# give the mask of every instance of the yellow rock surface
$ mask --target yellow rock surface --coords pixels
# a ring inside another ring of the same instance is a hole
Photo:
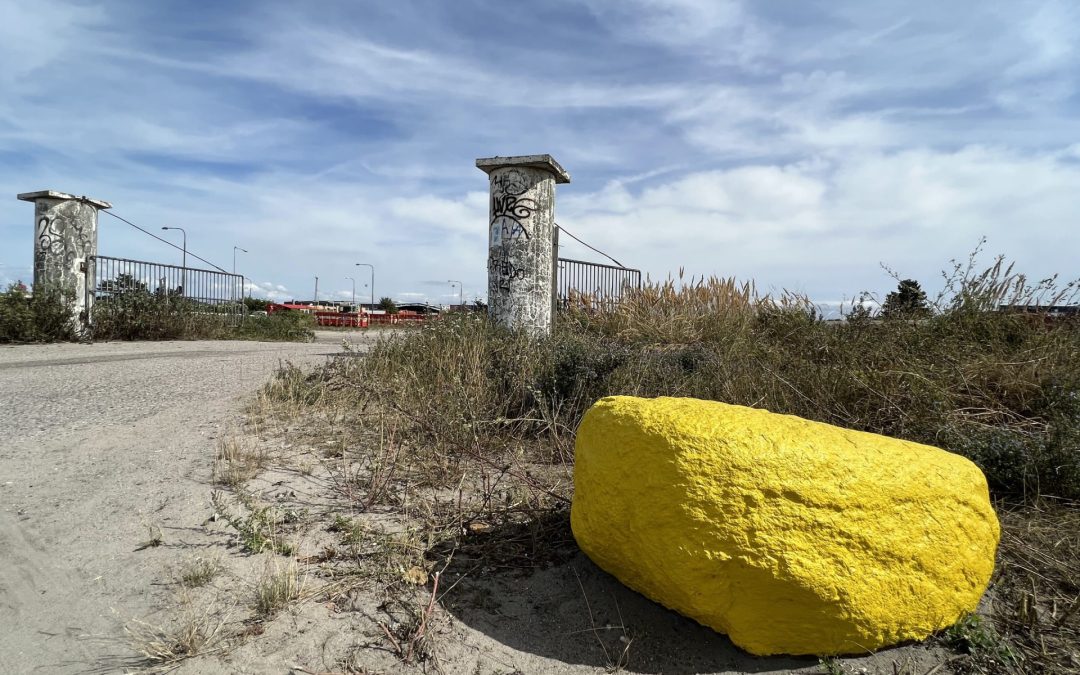
[[[649,598],[728,635],[738,645],[753,654],[831,654],[862,653],[906,640],[921,640],[975,609],[993,570],[999,527],[982,472],[967,459],[932,447],[744,407],[684,398],[606,397],[586,413],[577,435],[572,527],[580,547],[598,565]]]

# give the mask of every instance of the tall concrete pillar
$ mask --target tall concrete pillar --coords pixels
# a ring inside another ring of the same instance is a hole
[[[552,329],[553,311],[554,267],[557,254],[554,248],[554,229],[555,184],[570,183],[570,175],[549,155],[536,155],[477,159],[476,165],[490,176],[489,250],[488,255],[488,311],[491,318],[501,325],[539,335],[548,334]]]
[[[61,285],[73,288],[76,293],[72,319],[79,328],[85,327],[89,317],[89,311],[86,282],[83,266],[88,256],[97,255],[98,210],[113,207],[109,202],[48,190],[18,194],[17,199],[33,202],[35,207],[34,272],[34,291],[47,285]]]

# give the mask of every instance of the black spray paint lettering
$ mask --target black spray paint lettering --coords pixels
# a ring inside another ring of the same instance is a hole
[[[514,282],[524,280],[527,276],[526,269],[516,267],[506,254],[494,253],[489,256],[488,267],[490,286],[489,290],[510,291]]]
[[[527,221],[538,207],[534,199],[523,197],[528,188],[527,178],[519,171],[509,171],[492,178],[491,202],[491,237],[493,246],[502,246],[503,242],[522,237],[528,240],[531,236],[523,221]]]

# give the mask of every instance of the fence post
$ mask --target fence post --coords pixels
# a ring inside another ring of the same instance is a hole
[[[53,284],[73,288],[75,292],[75,301],[72,313],[73,323],[84,331],[88,328],[93,293],[87,293],[85,270],[87,258],[97,254],[98,210],[113,208],[109,202],[48,190],[17,194],[19,200],[33,202],[35,207],[34,272],[33,284],[35,291]]]
[[[552,260],[552,287],[551,291],[552,313],[552,321],[553,325],[559,309],[558,303],[559,301],[559,285],[560,281],[559,274],[559,237],[560,229],[557,224],[553,227],[552,247],[553,251]]]
[[[496,323],[515,329],[522,329],[536,335],[545,335],[551,332],[553,318],[554,260],[557,256],[554,246],[554,228],[555,184],[570,183],[570,176],[549,154],[523,156],[482,158],[476,160],[476,166],[490,176],[489,245],[488,262],[488,313]]]

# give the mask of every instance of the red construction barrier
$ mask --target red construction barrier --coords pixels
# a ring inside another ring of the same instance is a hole
[[[368,323],[367,317],[359,313],[351,312],[347,313],[343,312],[331,312],[324,311],[320,312],[315,312],[316,323],[321,326],[352,327],[367,327]]]
[[[364,312],[348,312],[320,311],[311,306],[307,305],[268,303],[266,311],[270,314],[279,311],[290,310],[303,312],[314,316],[318,325],[323,326],[351,327],[364,328],[374,325],[417,325],[438,317],[434,315],[430,315],[404,310],[396,314],[375,314]]]

